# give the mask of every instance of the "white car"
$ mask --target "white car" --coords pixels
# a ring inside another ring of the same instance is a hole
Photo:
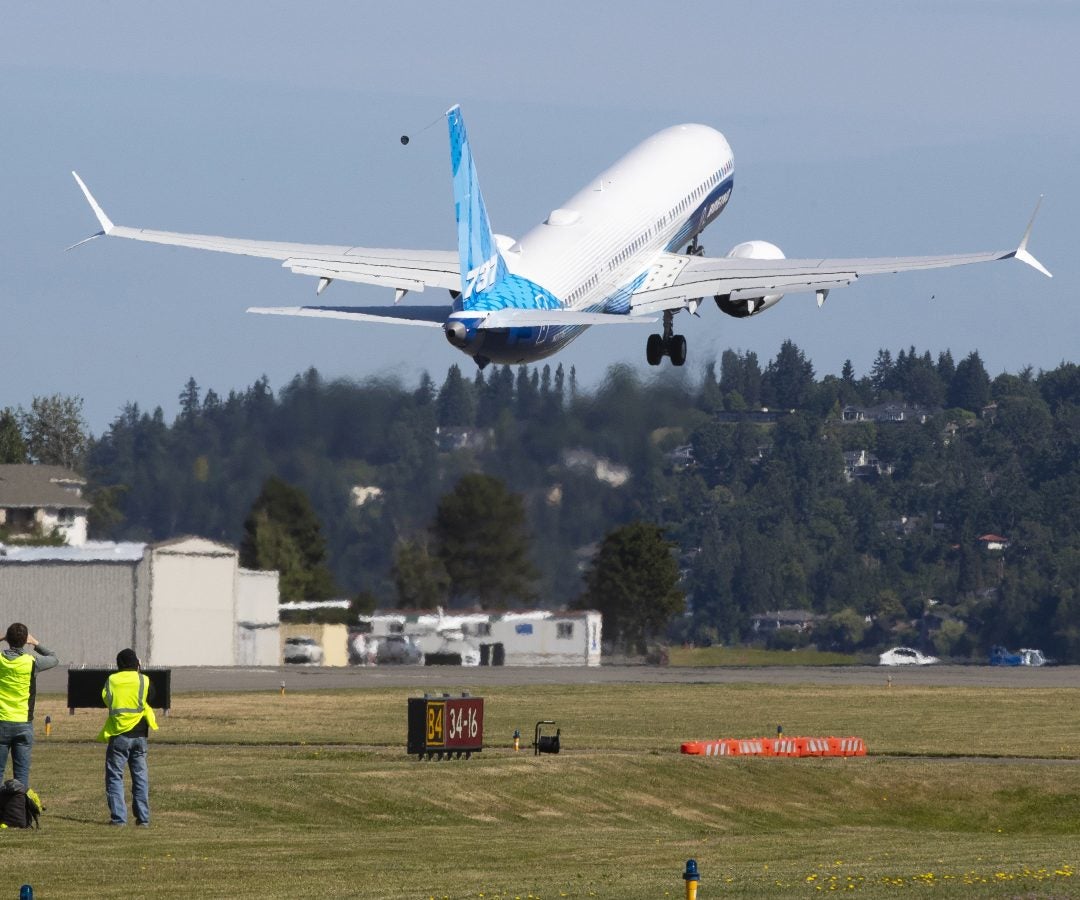
[[[320,665],[323,661],[324,656],[323,649],[316,640],[310,637],[287,637],[284,643],[283,658],[286,664],[303,664]]]
[[[917,665],[925,665],[939,663],[939,658],[925,655],[914,649],[906,647],[896,647],[881,654],[879,658],[879,665],[888,666]]]

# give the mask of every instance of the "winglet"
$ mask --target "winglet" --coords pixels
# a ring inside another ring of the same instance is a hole
[[[102,228],[104,234],[108,236],[115,227],[114,224],[104,212],[85,184],[75,171],[71,171],[73,176],[95,214]]]
[[[1053,278],[1052,274],[1027,250],[1027,245],[1033,228],[1034,222],[1044,195],[1040,195],[1030,220],[1019,245],[1012,255],[1019,260],[1027,264],[1048,277]]]

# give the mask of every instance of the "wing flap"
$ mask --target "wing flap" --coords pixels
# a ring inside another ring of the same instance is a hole
[[[460,278],[457,261],[452,254],[444,254],[447,259],[440,259],[434,254],[421,258],[402,258],[399,251],[385,251],[386,257],[374,256],[369,251],[362,255],[354,255],[291,257],[284,260],[283,266],[298,274],[345,281],[380,285],[420,292],[428,285],[454,290],[459,286]]]
[[[636,315],[632,316],[611,314],[579,312],[559,309],[552,310],[504,308],[489,313],[478,328],[482,330],[498,330],[519,327],[553,326],[560,327],[606,325],[634,325],[655,322],[657,319]]]
[[[697,298],[730,294],[735,298],[759,296],[770,293],[817,292],[847,285],[864,276],[959,266],[1004,259],[1016,255],[1016,251],[986,251],[977,253],[929,256],[838,259],[782,259],[778,260],[688,257],[681,271],[668,285],[638,291],[631,300],[634,314],[678,308]]]

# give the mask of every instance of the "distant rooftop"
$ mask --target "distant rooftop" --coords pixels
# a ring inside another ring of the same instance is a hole
[[[143,557],[147,544],[139,542],[114,542],[90,541],[80,546],[51,546],[35,547],[6,544],[0,544],[0,565],[11,563],[29,563],[49,561],[64,562],[137,562]]]
[[[0,468],[0,508],[62,508],[89,509],[91,504],[81,497],[81,489],[86,483],[85,479],[73,471],[60,466],[19,464],[2,464]]]

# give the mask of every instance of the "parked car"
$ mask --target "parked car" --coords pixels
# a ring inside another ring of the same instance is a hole
[[[1039,649],[1023,648],[1013,654],[1001,645],[996,645],[990,650],[989,662],[991,666],[1039,666],[1046,665],[1047,661]]]
[[[1010,653],[1004,646],[996,645],[991,648],[989,656],[989,664],[992,666],[1019,666],[1023,664],[1023,657],[1018,653]]]
[[[914,649],[906,647],[896,647],[883,653],[879,657],[879,664],[885,666],[918,665],[927,665],[939,662],[937,657],[925,655]]]
[[[305,636],[285,638],[283,656],[285,664],[304,664],[319,665],[323,662],[324,654],[322,647],[315,639]]]
[[[424,655],[419,646],[409,637],[402,635],[390,635],[379,639],[375,656],[377,664],[424,664]]]

